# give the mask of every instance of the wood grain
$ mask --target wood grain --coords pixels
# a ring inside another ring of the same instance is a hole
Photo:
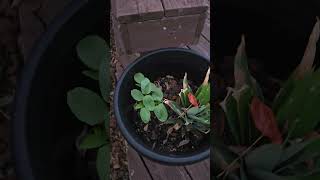
[[[133,163],[129,163],[128,167],[129,173],[129,178],[132,180],[152,180],[152,179],[143,162],[139,155],[133,148],[129,147],[128,148],[127,156],[129,162],[135,162]]]
[[[163,10],[162,4],[160,0],[136,0],[138,5],[138,11],[140,16],[140,20],[145,21],[143,20],[160,19],[164,16],[164,8]]]
[[[143,158],[150,172],[153,179],[154,180],[191,180],[191,179],[186,170],[183,166],[168,166],[156,163],[146,158]]]
[[[115,8],[115,14],[119,22],[124,23],[132,21],[135,21],[139,19],[139,16],[138,5],[135,0],[115,0],[111,2],[114,4],[112,4]]]
[[[165,18],[161,20],[152,20],[148,21],[131,23],[127,25],[128,30],[130,47],[132,52],[141,52],[167,47],[174,47],[193,44],[196,32],[197,24],[200,20],[200,15],[190,15],[188,16],[184,16]]]
[[[206,160],[200,162],[192,165],[185,166],[185,167],[187,170],[192,179],[197,180],[210,180],[210,159],[206,159]],[[206,170],[208,171],[205,171]]]
[[[169,17],[173,16],[177,16],[194,14],[198,14],[203,13],[207,10],[208,6],[205,2],[205,0],[162,0],[164,9],[165,11],[165,16]]]
[[[208,58],[210,58],[210,42],[206,40],[202,35],[199,40],[199,43],[195,45],[190,45],[189,48],[194,50],[198,52],[204,56]]]

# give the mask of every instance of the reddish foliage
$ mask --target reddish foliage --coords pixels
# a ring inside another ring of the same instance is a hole
[[[255,126],[262,134],[262,135],[267,137],[275,144],[281,144],[283,140],[276,121],[273,111],[256,97],[254,97],[251,103],[250,109],[251,111],[252,118],[255,124]]]
[[[189,101],[193,106],[198,107],[199,105],[197,100],[195,96],[191,93],[189,93],[188,96]]]

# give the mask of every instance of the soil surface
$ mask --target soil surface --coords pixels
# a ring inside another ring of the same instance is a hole
[[[137,117],[134,120],[135,125],[137,134],[141,136],[142,140],[153,149],[160,152],[171,153],[188,153],[193,152],[206,142],[206,135],[196,130],[192,130],[189,128],[179,123],[163,123],[158,120],[152,112],[151,121],[147,124],[143,123],[140,118],[137,112],[134,111],[134,117]],[[179,100],[179,95],[178,95],[182,88],[182,79],[178,79],[172,76],[168,75],[167,76],[159,78],[154,82],[156,86],[161,88],[164,94],[164,98],[175,101]],[[178,115],[177,115],[167,106],[166,106],[169,116],[174,120],[178,119]],[[197,87],[189,80],[189,85],[194,91]]]

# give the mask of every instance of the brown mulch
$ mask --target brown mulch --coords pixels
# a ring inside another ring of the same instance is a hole
[[[110,139],[112,148],[111,155],[111,168],[110,166],[111,178],[113,180],[128,180],[129,178],[128,168],[127,153],[127,147],[128,147],[127,143],[121,133],[117,127],[116,120],[113,109],[113,97],[114,91],[112,91],[110,95],[111,96],[110,111]],[[123,70],[123,68],[120,62],[118,61],[116,53],[116,49],[114,45],[113,33],[111,31],[112,58],[111,65],[111,71],[113,83],[113,90],[114,90],[116,82]]]

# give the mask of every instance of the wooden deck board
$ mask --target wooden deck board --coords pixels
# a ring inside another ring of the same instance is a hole
[[[128,164],[129,178],[133,180],[152,180],[152,179],[147,169],[144,164],[144,163],[139,155],[133,148],[129,147],[127,152],[128,162],[132,162]]]
[[[191,178],[186,170],[183,166],[168,166],[156,163],[146,158],[143,158],[150,172],[153,179],[154,180],[191,180]]]
[[[210,178],[210,159],[206,159],[206,160],[200,162],[193,165],[191,165],[185,166],[185,167],[192,179],[197,180],[209,180]]]

